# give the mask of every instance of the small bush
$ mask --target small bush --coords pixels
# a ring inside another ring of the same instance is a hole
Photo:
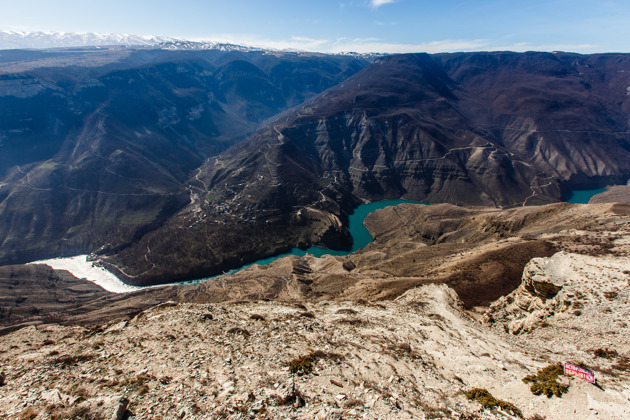
[[[299,357],[289,362],[289,370],[291,373],[300,375],[307,374],[311,372],[314,364],[318,359],[331,359],[338,360],[343,359],[341,355],[334,353],[325,352],[320,350],[317,350],[305,356]]]
[[[538,371],[536,375],[529,375],[522,379],[524,383],[531,383],[530,390],[535,395],[541,395],[543,394],[550,398],[554,395],[560,397],[568,391],[568,386],[565,386],[557,382],[558,377],[564,373],[564,370],[562,364],[558,363],[556,364],[550,365]]]
[[[315,318],[314,314],[310,312],[303,312],[299,314],[299,317],[308,318]]]
[[[499,400],[493,397],[490,392],[485,389],[481,388],[475,388],[465,393],[466,397],[470,400],[474,400],[480,403],[484,408],[491,409],[498,407],[512,415],[523,418],[522,412],[515,406],[511,403],[501,400]]]
[[[305,356],[299,357],[293,360],[289,364],[289,370],[291,373],[300,375],[309,373],[312,371],[313,363],[316,361],[312,354],[310,354]]]
[[[251,320],[261,321],[265,321],[265,317],[259,314],[251,314],[250,317]]]
[[[239,327],[234,327],[230,329],[227,332],[231,334],[240,334],[246,337],[251,335],[250,334],[247,330]]]

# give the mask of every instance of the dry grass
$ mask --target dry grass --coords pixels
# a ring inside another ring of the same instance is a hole
[[[475,388],[465,393],[466,397],[470,400],[474,400],[480,403],[484,408],[493,409],[498,407],[512,415],[521,418],[523,418],[522,412],[515,406],[511,403],[501,400],[499,400],[493,397],[490,392],[485,389],[481,388]]]
[[[311,372],[316,361],[320,359],[325,359],[340,360],[344,357],[336,353],[328,352],[318,350],[310,353],[310,354],[296,358],[289,362],[289,371],[293,374],[302,375],[307,374]]]
[[[536,375],[529,375],[522,379],[524,383],[531,383],[530,389],[534,395],[541,395],[543,394],[550,398],[554,395],[560,397],[568,391],[568,386],[565,386],[557,382],[558,377],[564,373],[564,370],[562,364],[558,363],[556,364],[550,365],[538,371]]]
[[[618,353],[616,350],[612,349],[613,350],[606,348],[607,349],[600,348],[595,350],[594,351],[594,356],[598,358],[602,358],[611,359],[617,357],[618,357]]]
[[[251,334],[247,330],[240,327],[232,327],[234,328],[230,328],[227,332],[231,334],[237,334],[242,335],[245,337],[251,336],[249,335]]]

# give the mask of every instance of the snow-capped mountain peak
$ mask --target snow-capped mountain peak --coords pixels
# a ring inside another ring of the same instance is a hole
[[[159,45],[165,43],[181,42],[182,40],[175,38],[156,36],[145,36],[129,34],[74,33],[64,32],[29,32],[7,31],[0,31],[0,49],[37,48],[52,48],[75,47],[96,46],[113,45],[136,46],[146,46]]]

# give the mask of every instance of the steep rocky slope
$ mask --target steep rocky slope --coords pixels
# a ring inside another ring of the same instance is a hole
[[[590,180],[594,183],[626,178],[630,172],[627,161],[630,150],[627,124],[630,105],[628,93],[630,58],[626,55],[582,55],[541,53],[471,53],[455,55],[412,54],[381,58],[350,79],[318,96],[271,126],[257,133],[244,145],[210,163],[208,181],[219,176],[216,191],[223,191],[226,170],[233,171],[231,160],[242,161],[244,152],[257,153],[239,173],[250,181],[244,188],[236,188],[241,179],[230,184],[240,193],[248,193],[270,182],[255,179],[273,168],[275,160],[265,159],[271,152],[296,162],[291,166],[298,173],[312,173],[333,186],[344,186],[360,197],[371,200],[403,196],[420,201],[510,206],[559,200],[565,189]],[[277,174],[276,182],[291,182],[294,174]]]
[[[570,417],[620,419],[630,416],[630,335],[627,324],[630,271],[630,206],[618,204],[576,205],[565,203],[505,210],[486,208],[466,209],[450,205],[426,206],[406,204],[379,210],[365,220],[376,241],[357,253],[343,257],[285,257],[267,266],[256,266],[194,286],[166,287],[87,301],[65,321],[88,323],[92,326],[62,326],[33,318],[36,325],[0,334],[0,370],[5,373],[0,412],[8,418],[89,416],[102,419],[127,410],[138,417],[249,418],[509,418],[508,412],[489,409],[466,399],[464,393],[479,386],[521,410],[525,418],[541,415],[550,420]],[[569,391],[561,397],[534,396],[521,378],[558,362],[582,363],[595,370],[598,387],[578,379],[559,378]],[[311,362],[312,372],[292,374],[289,369],[300,360]],[[172,300],[148,309],[137,304]],[[133,313],[121,311],[136,306]]]
[[[484,315],[484,323],[504,330],[514,335],[529,333],[537,329],[551,325],[557,328],[562,328],[569,334],[574,330],[575,338],[586,344],[606,347],[610,344],[610,335],[618,335],[622,337],[630,337],[629,325],[627,325],[630,264],[627,253],[616,255],[594,256],[560,252],[548,258],[536,258],[531,260],[525,268],[521,285],[513,292],[495,302]],[[589,319],[588,323],[582,322],[582,315]]]
[[[204,199],[188,206],[167,224],[108,261],[126,273],[130,282],[162,281],[169,273],[184,278],[192,274],[190,266],[213,273],[295,246],[319,244],[344,248],[348,239],[337,221],[345,222],[349,210],[359,201],[401,197],[420,201],[512,207],[547,203],[560,200],[568,189],[625,181],[630,174],[630,138],[628,134],[630,56],[620,54],[586,56],[557,53],[473,53],[435,56],[416,54],[380,58],[351,78],[317,96],[259,130],[247,140],[204,163],[194,181]],[[149,246],[168,268],[145,258]],[[183,247],[159,247],[164,238],[172,238]],[[186,261],[186,271],[173,271],[173,261]],[[216,239],[227,236],[235,239],[222,242]]]
[[[487,388],[495,397],[510,402],[528,418],[537,414],[550,420],[593,415],[603,419],[620,419],[630,415],[630,390],[625,365],[593,357],[593,350],[560,329],[546,327],[555,342],[525,337],[518,339],[483,327],[463,312],[453,291],[446,286],[430,285],[411,290],[395,300],[372,303],[326,302],[302,305],[262,302],[223,304],[164,304],[145,311],[130,320],[89,329],[46,325],[26,328],[0,338],[0,365],[6,374],[0,411],[9,418],[31,415],[38,418],[84,416],[107,418],[124,409],[138,417],[187,418],[444,418],[513,418],[506,411],[487,409],[465,398],[464,393],[474,388]],[[580,379],[563,379],[570,391],[561,398],[533,395],[521,379],[549,363],[580,360],[597,369],[598,388]],[[625,356],[630,350],[626,335],[610,336],[606,344]],[[582,325],[591,323],[591,312],[580,317]]]
[[[265,120],[344,80],[364,66],[367,62],[357,57],[286,53],[269,54],[262,51],[171,51],[162,49],[114,47],[110,48],[31,51],[3,51],[0,61],[0,188],[0,264],[20,263],[36,259],[96,251],[113,252],[154,229],[187,204],[200,199],[189,185],[189,179],[206,158],[220,152],[249,135]]]

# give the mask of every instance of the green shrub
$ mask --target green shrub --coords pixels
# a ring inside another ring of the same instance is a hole
[[[484,408],[491,409],[498,407],[504,411],[510,414],[518,417],[523,418],[522,412],[516,406],[511,403],[501,400],[496,399],[492,395],[488,390],[481,388],[475,388],[466,392],[466,397],[470,400],[474,400],[480,403]]]
[[[312,371],[313,363],[316,361],[312,354],[308,354],[310,355],[300,357],[293,360],[289,363],[289,370],[291,373],[300,375],[309,373]]]
[[[530,389],[534,395],[541,395],[543,394],[550,398],[554,395],[560,397],[568,391],[568,386],[565,386],[557,382],[558,377],[564,373],[564,370],[562,364],[558,363],[556,364],[550,365],[538,371],[536,375],[529,375],[522,379],[524,383],[531,383]]]

